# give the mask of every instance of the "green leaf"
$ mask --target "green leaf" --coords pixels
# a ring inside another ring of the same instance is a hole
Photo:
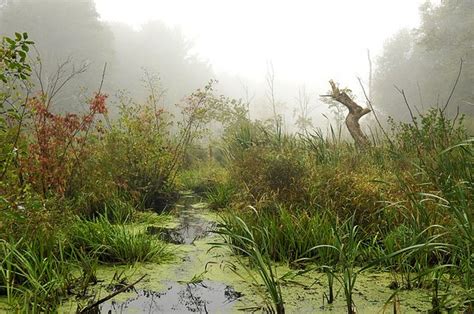
[[[23,34],[23,37],[25,40],[28,39],[28,35],[25,31]]]
[[[16,39],[17,41],[21,41],[22,39],[22,35],[20,33],[16,32],[15,33]]]
[[[19,54],[21,58],[21,62],[24,62],[26,58],[26,52],[20,50],[19,52],[18,50],[18,56]]]
[[[15,41],[12,39],[8,37],[5,37],[5,41],[11,45],[15,45]]]

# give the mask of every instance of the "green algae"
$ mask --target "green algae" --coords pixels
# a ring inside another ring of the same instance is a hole
[[[196,240],[191,244],[169,245],[169,250],[174,253],[173,260],[159,264],[155,263],[141,263],[133,265],[107,266],[100,266],[96,274],[103,283],[92,288],[96,298],[100,298],[111,293],[105,287],[113,282],[119,273],[128,282],[132,282],[141,276],[146,275],[145,279],[138,283],[134,288],[142,290],[161,292],[167,289],[169,282],[186,283],[196,284],[202,281],[221,283],[232,287],[236,291],[241,292],[242,296],[233,303],[232,312],[236,312],[240,310],[261,309],[265,306],[265,288],[261,282],[253,282],[239,262],[247,263],[244,257],[233,254],[228,248],[212,245],[223,240],[219,235],[211,234],[204,238]],[[318,272],[312,272],[297,276],[297,271],[290,269],[287,265],[280,264],[274,265],[277,276],[296,274],[281,279],[281,285],[286,309],[288,313],[300,312],[304,313],[319,312],[331,312],[342,313],[346,311],[346,306],[340,283],[335,283],[336,298],[333,304],[327,305],[324,295],[327,291],[326,274]],[[390,312],[393,306],[391,299],[395,292],[388,287],[393,279],[393,275],[386,272],[368,272],[360,275],[354,290],[354,301],[360,313]],[[414,290],[398,291],[397,295],[402,313],[425,312],[431,308],[429,293],[423,289]],[[208,211],[202,202],[197,206],[192,206],[195,215],[201,219],[211,222],[219,221],[218,214]],[[134,290],[114,296],[113,301],[118,303],[123,302],[136,296]],[[166,223],[166,228],[174,228],[179,225],[179,220],[175,217]],[[140,232],[144,232],[148,225],[142,223],[129,226]],[[74,302],[65,303],[62,309],[75,309]]]

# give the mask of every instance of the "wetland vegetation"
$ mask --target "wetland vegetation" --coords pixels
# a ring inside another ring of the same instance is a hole
[[[403,89],[397,89],[404,117],[387,119],[375,109],[386,86],[380,82],[394,73],[387,70],[391,55],[388,47],[377,73],[379,81],[367,92],[359,79],[363,99],[331,80],[320,102],[336,110],[326,129],[314,124],[307,114],[308,102],[300,90],[298,120],[289,128],[275,95],[273,67],[266,76],[269,118],[251,118],[249,99],[235,99],[217,91],[218,82],[212,79],[173,105],[166,103],[165,90],[157,76],[145,71],[144,84],[148,96],[138,101],[123,91],[112,97],[106,85],[109,70],[106,62],[92,92],[77,99],[82,105],[71,111],[61,97],[82,72],[66,61],[45,77],[35,38],[26,32],[13,32],[2,37],[0,54],[0,312],[25,313],[65,313],[188,312],[211,313],[232,312],[297,313],[330,312],[351,313],[474,313],[474,147],[472,111],[461,112],[455,101],[474,101],[464,82],[472,82],[474,71],[472,53],[457,63],[453,78],[442,82],[448,92],[441,105],[418,108]],[[449,9],[457,8],[453,1],[443,1],[437,7],[425,8],[419,43],[441,44],[422,32],[436,17],[452,23]],[[13,15],[17,1],[0,7]],[[474,44],[472,28],[461,43]],[[468,1],[459,1],[457,5],[472,9]],[[422,56],[421,47],[415,46],[416,57]]]

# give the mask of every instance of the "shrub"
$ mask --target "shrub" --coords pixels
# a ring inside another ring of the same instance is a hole
[[[326,208],[335,213],[341,220],[345,220],[354,215],[356,224],[361,226],[365,230],[379,230],[384,228],[384,218],[382,209],[386,206],[385,201],[392,196],[390,186],[379,181],[387,180],[387,174],[382,175],[378,173],[377,169],[365,167],[358,167],[352,168],[351,165],[340,164],[333,167],[328,167],[324,165],[315,169],[313,176],[313,180],[314,184],[312,188],[313,201],[323,208]]]
[[[122,105],[119,119],[103,134],[95,139],[94,146],[94,151],[86,166],[88,170],[81,188],[77,189],[76,198],[85,195],[90,200],[86,211],[94,213],[102,210],[108,198],[121,198],[141,208],[151,208],[162,209],[169,200],[173,198],[173,181],[171,177],[173,154],[171,148],[171,140],[168,133],[169,124],[163,110],[158,110],[146,105],[141,106],[137,105],[128,106]]]
[[[301,152],[293,148],[275,149],[267,147],[257,147],[249,148],[240,154],[238,159],[234,159],[231,167],[231,177],[233,181],[245,187],[256,200],[266,195],[273,195],[278,202],[283,202],[288,204],[295,203],[303,203],[306,197],[307,185],[307,180],[309,173],[307,165]]]
[[[68,224],[71,219],[71,209],[63,207],[63,203],[53,198],[45,200],[40,196],[26,189],[21,193],[23,194],[5,197],[0,197],[0,209],[2,213],[0,220],[0,239],[5,239],[11,241],[18,241],[22,238],[27,242],[40,238],[44,241],[44,245],[55,242],[53,241],[62,234],[62,230],[57,228],[57,226],[63,226]]]
[[[96,116],[107,112],[105,103],[107,96],[103,94],[98,93],[90,100],[88,112],[80,116],[68,113],[64,115],[52,113],[46,94],[31,98],[27,106],[31,113],[31,130],[33,135],[29,142],[27,154],[20,160],[21,170],[27,182],[45,197],[53,193],[57,196],[62,196],[74,189],[72,185],[74,179],[79,180],[82,175],[83,164],[88,152],[88,135]]]

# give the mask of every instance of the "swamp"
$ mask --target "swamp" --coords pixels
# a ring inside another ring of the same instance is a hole
[[[59,0],[0,0],[0,313],[474,313],[474,1],[470,0],[243,1]]]

